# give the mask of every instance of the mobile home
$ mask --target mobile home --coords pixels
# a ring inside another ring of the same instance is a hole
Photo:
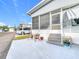
[[[16,29],[16,33],[20,35],[30,34],[31,32],[31,24],[28,24],[23,23],[19,24],[19,25]]]
[[[67,36],[72,38],[72,42],[75,43],[79,44],[79,38],[78,40],[79,36],[79,0],[44,0],[42,1],[34,7],[29,11],[27,12],[30,17],[31,15],[32,19],[32,34],[38,34],[36,33],[40,34],[40,36],[44,37],[45,40],[49,40],[47,39],[49,38],[53,39],[52,37],[54,36],[54,41],[56,39],[60,41],[62,44],[63,38],[63,37],[67,37]]]

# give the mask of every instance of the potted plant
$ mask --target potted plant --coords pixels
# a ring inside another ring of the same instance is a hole
[[[66,46],[70,46],[71,44],[71,37],[65,37],[63,41],[63,44]]]
[[[66,46],[70,46],[70,44],[69,40],[63,40],[63,44]]]

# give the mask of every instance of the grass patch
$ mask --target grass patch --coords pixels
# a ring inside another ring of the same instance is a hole
[[[25,35],[21,35],[15,36],[15,39],[18,40],[22,39],[31,38],[33,36],[31,34],[27,34]]]

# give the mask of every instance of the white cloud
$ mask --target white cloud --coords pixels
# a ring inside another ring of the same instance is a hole
[[[2,22],[0,22],[0,26],[4,26],[5,24]]]

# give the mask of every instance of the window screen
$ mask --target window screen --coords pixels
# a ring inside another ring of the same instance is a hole
[[[60,24],[60,14],[58,14],[53,16],[52,17],[52,24]]]
[[[52,18],[52,29],[55,30],[61,29],[60,28],[60,14],[56,14],[58,15],[53,15]]]
[[[48,12],[47,14],[41,15],[40,18],[40,29],[48,29],[50,22],[50,17]]]
[[[37,16],[38,17],[33,17],[32,20],[32,29],[39,29],[39,17]]]

